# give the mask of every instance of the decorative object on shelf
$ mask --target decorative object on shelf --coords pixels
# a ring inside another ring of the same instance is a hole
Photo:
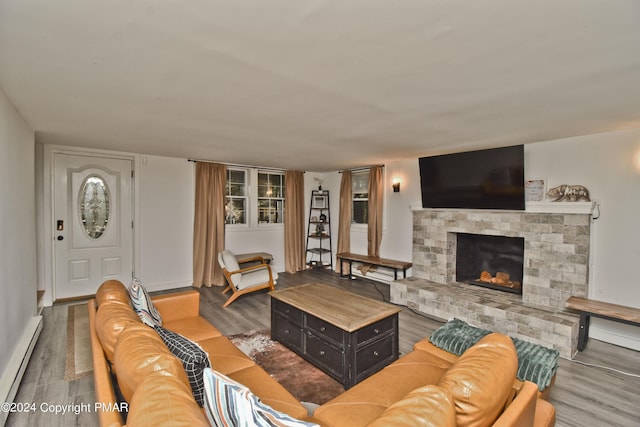
[[[322,191],[322,185],[323,179],[316,177],[314,179],[317,183],[318,181],[318,190],[321,191]]]
[[[316,216],[312,216],[311,215],[310,220],[312,223],[318,222],[318,217]]]
[[[394,178],[392,182],[393,193],[394,192],[400,192],[400,182],[401,182],[399,178]]]
[[[312,198],[312,208],[315,209],[326,209],[327,207],[327,196],[323,195],[313,195]]]
[[[316,227],[316,232],[315,230],[316,235],[321,235],[324,231],[324,226],[321,224],[317,224]]]
[[[323,223],[327,221],[327,217],[323,212],[319,217],[319,221]]]
[[[588,189],[581,185],[562,185],[552,188],[546,193],[549,198],[554,198],[553,202],[566,201],[570,202],[585,201],[591,201]]]
[[[525,201],[544,201],[546,191],[546,184],[544,179],[531,179],[525,181]]]

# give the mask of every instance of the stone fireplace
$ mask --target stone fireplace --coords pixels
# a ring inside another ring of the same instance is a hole
[[[578,317],[565,311],[565,302],[570,295],[587,296],[591,221],[590,209],[583,213],[561,213],[551,212],[415,209],[413,213],[413,277],[393,282],[391,286],[392,302],[409,306],[431,316],[445,320],[455,317],[474,325],[557,349],[563,356],[572,357],[577,350]],[[522,281],[519,292],[506,292],[493,288],[489,289],[465,283],[470,275],[479,275],[485,267],[494,277],[497,271],[507,272],[512,281]],[[506,252],[473,259],[475,252],[496,246],[503,248],[508,247]],[[467,273],[468,263],[476,271],[479,267],[481,272]],[[474,243],[465,242],[469,234],[473,236]],[[461,244],[471,246],[459,250]],[[513,266],[522,265],[521,270]]]

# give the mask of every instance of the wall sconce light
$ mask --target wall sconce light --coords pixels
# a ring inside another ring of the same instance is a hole
[[[392,186],[394,194],[396,192],[400,192],[400,179],[398,178],[394,178],[392,182]]]

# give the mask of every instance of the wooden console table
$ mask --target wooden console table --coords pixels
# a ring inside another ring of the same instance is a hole
[[[399,308],[389,304],[363,297],[329,285],[313,283],[271,292],[271,336],[343,384],[345,388],[349,388],[381,369],[398,358],[398,316]]]
[[[633,325],[640,326],[640,309],[574,296],[567,300],[566,307],[580,312],[580,321],[578,343],[578,351],[584,350],[588,340],[590,316],[592,316]]]
[[[339,264],[339,272],[341,277],[352,277],[352,262],[359,262],[393,269],[394,273],[394,280],[397,280],[397,274],[400,269],[403,273],[403,278],[406,278],[406,270],[412,267],[412,262],[401,261],[370,256],[344,252],[336,255],[337,260]],[[343,274],[341,261],[345,261],[349,262],[349,271],[348,275]]]

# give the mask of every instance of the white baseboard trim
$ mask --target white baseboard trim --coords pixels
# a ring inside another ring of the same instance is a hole
[[[593,317],[589,330],[589,338],[594,339],[630,349],[640,351],[640,339],[628,335],[624,335],[610,330],[611,329],[603,329],[593,324]]]
[[[16,395],[19,386],[42,328],[42,316],[34,316],[28,324],[7,366],[0,379],[0,402],[12,402]],[[0,411],[0,425],[5,425],[9,413],[5,411]]]

